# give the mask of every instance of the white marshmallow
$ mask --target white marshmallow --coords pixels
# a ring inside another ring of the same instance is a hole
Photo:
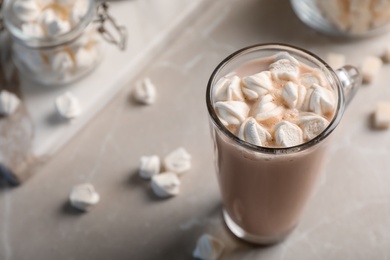
[[[260,125],[259,125],[255,119],[251,117],[251,118],[246,119],[242,124],[239,131],[238,136],[240,139],[252,144],[259,146],[261,146],[267,141],[272,139],[272,137],[268,131]]]
[[[179,179],[176,174],[168,172],[167,172],[162,173],[157,175],[154,175],[151,179],[151,185],[152,189],[156,196],[163,198],[165,198],[178,195],[180,191],[180,185],[181,183]]]
[[[73,7],[70,12],[70,20],[73,25],[74,26],[79,23],[86,14],[88,10],[89,5],[87,0],[76,0]],[[71,5],[74,1],[75,0],[71,0]]]
[[[218,116],[221,121],[224,125],[237,125],[244,121],[247,117],[249,112],[249,108],[247,104],[245,102],[237,101],[227,101],[223,102],[216,102],[214,106]]]
[[[193,253],[193,257],[198,259],[205,260],[215,260],[219,259],[222,254],[224,247],[223,243],[217,239],[208,234],[204,234],[197,240],[197,245]]]
[[[268,93],[273,87],[273,83],[271,77],[271,73],[268,71],[264,71],[257,74],[250,76],[244,77],[242,81],[243,81],[243,85],[242,91],[249,100],[254,100]]]
[[[140,159],[140,163],[139,174],[142,178],[147,179],[149,179],[156,175],[160,172],[160,160],[158,156],[154,155],[152,156],[142,156]]]
[[[164,167],[166,171],[173,172],[180,175],[190,170],[191,166],[191,155],[183,148],[181,147],[177,149],[168,154],[164,159],[163,164],[164,162]]]
[[[334,97],[331,91],[327,89],[316,84],[312,84],[314,85],[308,89],[304,103],[302,107],[303,112],[304,111],[311,111],[319,115],[325,115],[325,114],[333,111],[336,105],[336,102]]]
[[[258,104],[255,119],[259,121],[263,121],[273,117],[278,117],[282,114],[284,110],[282,106],[278,106],[273,102],[274,98],[271,94],[266,94],[268,95],[263,96],[259,103]]]
[[[28,22],[33,21],[38,18],[39,14],[40,14],[41,10],[39,6],[35,0],[18,0],[13,3],[12,9],[13,7],[13,11],[20,21],[24,22]]]
[[[71,119],[75,118],[81,114],[81,108],[78,99],[72,94],[73,93],[67,92],[66,93],[58,97],[57,98],[55,102],[55,106],[59,115],[66,119]]]
[[[311,87],[313,84],[324,85],[326,84],[324,79],[322,75],[320,74],[323,72],[319,71],[314,71],[316,72],[303,73],[300,78],[301,84],[307,88]]]
[[[5,90],[2,90],[0,93],[0,115],[7,116],[11,115],[12,114],[16,111],[20,104],[20,99],[14,94]]]
[[[71,27],[69,21],[65,20],[62,20],[56,13],[53,9],[47,9],[43,12],[42,12],[38,20],[40,24],[41,23],[47,34],[47,36],[52,37],[60,35],[70,31]]]
[[[301,85],[299,86],[296,84],[292,82],[287,82],[284,86],[283,90],[282,91],[282,96],[285,102],[289,108],[300,108],[302,105],[304,101],[306,93],[307,92],[305,87]]]
[[[241,85],[241,80],[238,76],[234,76],[230,79],[225,77],[220,79],[214,87],[213,92],[213,98],[214,102],[223,101],[244,101],[243,92],[242,94]]]
[[[375,56],[367,56],[364,60],[361,67],[361,71],[364,83],[371,83],[377,75],[382,66],[382,60],[379,58]]]
[[[154,85],[149,78],[146,78],[141,81],[137,82],[133,93],[135,99],[139,102],[146,105],[150,105],[154,103],[157,95],[155,86]]]
[[[296,125],[287,121],[282,121],[280,122],[274,126],[275,130],[275,141],[277,146],[284,147],[290,147],[298,145],[302,143],[303,141],[302,134],[303,136],[302,130]]]
[[[86,48],[81,48],[77,50],[75,54],[75,64],[78,69],[83,70],[89,69],[95,63],[97,59],[97,54],[95,48],[85,49]]]
[[[378,102],[377,105],[374,115],[374,119],[375,127],[380,128],[386,128],[390,127],[390,102]]]
[[[29,37],[36,38],[41,38],[44,36],[44,32],[42,28],[39,24],[35,23],[26,23],[22,24],[21,28],[24,34]]]
[[[307,141],[311,140],[323,132],[329,124],[329,122],[324,118],[316,114],[312,113],[303,113],[297,123],[297,124],[303,131],[303,138]]]
[[[78,209],[83,211],[87,211],[91,206],[95,205],[100,201],[100,197],[98,193],[95,190],[92,184],[86,183],[84,184],[78,185],[74,187],[73,188],[70,194],[69,199],[72,206]]]
[[[298,77],[300,72],[299,65],[296,64],[288,59],[282,59],[270,64],[269,69],[271,71],[273,78],[283,80],[289,80],[296,81]]]
[[[293,63],[294,65],[299,66],[300,64],[300,62],[294,57],[287,52],[281,52],[275,55],[275,60],[279,60],[286,59]]]
[[[340,68],[344,66],[346,62],[346,58],[345,55],[337,53],[328,53],[327,58],[327,62],[330,67],[335,70]],[[321,83],[316,83],[319,84]]]
[[[51,67],[54,73],[61,79],[63,79],[67,77],[71,72],[74,68],[74,64],[72,59],[68,52],[66,52],[62,51],[57,53],[52,56],[51,57]]]

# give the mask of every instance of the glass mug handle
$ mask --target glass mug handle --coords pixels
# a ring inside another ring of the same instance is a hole
[[[345,98],[345,102],[347,106],[348,105],[355,95],[357,91],[361,85],[362,81],[362,77],[361,74],[357,68],[353,66],[349,65],[346,65],[336,70],[335,71],[336,74],[341,83]]]

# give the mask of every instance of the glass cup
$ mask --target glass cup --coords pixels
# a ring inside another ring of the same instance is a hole
[[[232,233],[244,240],[258,244],[271,244],[282,240],[293,230],[298,223],[307,202],[321,173],[323,164],[331,134],[341,120],[345,106],[353,97],[361,83],[361,76],[356,68],[351,66],[346,66],[334,71],[323,61],[315,55],[305,50],[288,45],[278,44],[261,44],[242,49],[230,55],[217,66],[209,79],[206,95],[206,99],[210,120],[211,132],[214,143],[216,169],[224,208],[223,213],[225,222]],[[308,142],[293,147],[283,148],[273,148],[257,146],[240,139],[229,131],[218,118],[213,106],[213,88],[220,78],[229,74],[251,61],[269,57],[283,51],[289,53],[301,62],[311,67],[321,70],[329,84],[334,90],[337,100],[337,106],[334,117],[327,128],[319,135]]]

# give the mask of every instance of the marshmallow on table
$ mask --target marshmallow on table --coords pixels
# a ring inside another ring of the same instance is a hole
[[[346,61],[346,59],[345,55],[336,53],[328,53],[327,58],[326,60],[328,64],[331,68],[335,70],[340,68],[344,66]],[[317,84],[319,84],[318,82]]]
[[[371,83],[377,75],[382,66],[382,60],[379,58],[375,56],[367,56],[364,60],[361,67],[361,71],[364,83]]]
[[[95,190],[92,184],[86,183],[87,184],[83,184],[75,186],[72,190],[69,197],[70,202],[72,206],[78,209],[83,211],[87,211],[91,206],[95,205],[100,201],[100,197],[98,193]]]
[[[259,125],[255,119],[251,117],[251,118],[246,119],[242,124],[239,131],[238,136],[240,139],[252,144],[259,146],[261,146],[267,141],[271,140],[273,138],[272,137],[268,131],[260,125]]]
[[[316,114],[312,113],[303,113],[297,123],[297,125],[302,129],[303,133],[303,138],[308,141],[311,140],[323,132],[329,124],[329,122],[324,118]]]
[[[277,145],[281,147],[290,147],[298,145],[302,143],[303,143],[303,134],[301,129],[296,125],[287,121],[281,121],[274,126],[275,130],[275,140]]]
[[[137,82],[133,93],[135,99],[139,102],[146,105],[150,105],[154,103],[156,99],[156,89],[154,85],[149,78],[146,78],[141,81]]]
[[[163,198],[165,198],[175,196],[179,194],[180,190],[180,185],[181,183],[179,179],[175,173],[167,172],[162,173],[157,175],[154,175],[151,179],[151,185],[152,189],[156,196]]]
[[[249,107],[245,102],[237,101],[227,101],[223,102],[219,101],[221,102],[216,102],[214,106],[218,116],[220,120],[225,126],[230,125],[237,125],[241,123],[246,119],[249,112]]]
[[[214,102],[221,101],[244,101],[243,92],[242,94],[241,85],[241,80],[238,76],[234,76],[230,79],[225,77],[220,79],[214,87],[213,90],[213,98]]]
[[[80,115],[81,113],[81,108],[78,100],[72,93],[68,92],[66,92],[66,93],[56,98],[55,105],[58,112],[63,118],[68,119],[72,119]]]
[[[168,154],[164,159],[163,164],[164,164],[164,168],[166,171],[173,172],[180,175],[190,170],[191,166],[191,155],[183,148],[181,147],[177,149]]]
[[[142,178],[149,179],[156,175],[160,172],[160,160],[158,156],[154,155],[152,156],[142,156],[140,160],[140,165],[139,174]]]
[[[203,260],[215,260],[219,259],[222,254],[224,247],[223,243],[214,237],[208,234],[204,234],[198,239],[196,247],[194,251],[193,252],[193,257]]]
[[[33,21],[38,18],[39,14],[40,14],[41,10],[36,0],[18,0],[14,2],[12,7],[15,14],[20,21],[25,22]]]
[[[375,127],[380,128],[386,128],[390,127],[390,102],[378,102],[377,105],[374,116]]]
[[[16,111],[20,104],[20,99],[14,94],[5,90],[2,90],[0,93],[0,115],[7,116],[11,115],[12,114]]]
[[[271,77],[271,73],[268,71],[264,71],[257,74],[250,76],[244,77],[242,81],[243,81],[243,84],[242,91],[249,100],[255,100],[264,95],[268,93],[273,87],[273,83]]]

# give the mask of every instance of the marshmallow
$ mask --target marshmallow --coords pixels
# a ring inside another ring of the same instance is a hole
[[[47,36],[52,37],[60,35],[70,31],[71,27],[69,21],[63,20],[59,17],[59,16],[53,9],[49,8],[42,12],[39,17],[38,22],[41,23],[47,34]]]
[[[390,102],[378,102],[377,105],[374,115],[374,119],[375,127],[380,128],[388,128],[390,125]]]
[[[70,194],[69,199],[72,206],[78,209],[83,211],[87,211],[91,206],[95,205],[100,201],[100,197],[98,193],[95,190],[92,184],[86,183],[84,184],[78,185],[74,187],[73,188]]]
[[[324,85],[326,84],[321,74],[323,72],[319,71],[314,71],[316,72],[310,72],[301,74],[300,80],[302,85],[306,87],[307,88],[311,87],[313,84]]]
[[[141,81],[137,82],[136,86],[133,93],[135,99],[139,102],[146,105],[150,105],[154,103],[156,99],[156,89],[154,85],[149,78],[146,78]]]
[[[140,163],[139,174],[142,178],[147,179],[149,179],[156,175],[160,172],[160,160],[158,156],[154,155],[155,156],[142,156],[140,159]]]
[[[267,130],[260,125],[259,125],[255,119],[251,117],[251,118],[246,119],[242,124],[239,131],[238,136],[240,139],[252,144],[259,146],[261,146],[267,141],[272,139],[272,137]]]
[[[290,147],[298,145],[302,143],[303,141],[302,134],[303,136],[302,130],[296,125],[287,121],[282,121],[280,122],[274,126],[275,130],[275,141],[277,145],[277,146],[284,147]]]
[[[275,55],[275,60],[277,60],[275,61],[284,59],[288,60],[294,64],[294,65],[299,66],[300,64],[300,62],[294,57],[287,52],[281,52]]]
[[[259,121],[263,121],[273,117],[277,117],[281,115],[284,111],[283,107],[279,106],[278,106],[273,102],[274,98],[271,94],[268,94],[263,97],[262,98],[258,104],[255,119]]]
[[[289,108],[299,108],[302,106],[306,93],[306,89],[303,85],[298,86],[298,85],[292,82],[287,82],[284,86],[284,87],[282,91],[282,96],[285,102]]]
[[[79,23],[86,14],[88,10],[89,5],[87,0],[76,0],[72,9],[70,13],[70,20],[73,25],[74,26]],[[75,0],[71,0],[71,3],[75,2],[73,1]]]
[[[243,80],[243,86],[242,90],[246,97],[250,100],[255,100],[264,95],[268,93],[273,87],[273,83],[271,77],[271,73],[268,71],[264,71],[257,74],[250,76],[244,77]]]
[[[345,55],[336,53],[328,53],[327,58],[327,62],[330,67],[335,70],[340,68],[344,66],[346,61],[346,59]],[[316,83],[319,84],[321,83]]]
[[[61,79],[63,79],[67,77],[69,73],[73,70],[74,66],[73,60],[68,52],[67,52],[62,51],[55,54],[51,57],[51,67],[54,73]]]
[[[56,98],[55,105],[57,111],[63,118],[68,119],[72,119],[80,115],[81,113],[81,108],[78,100],[72,93],[68,92],[66,92],[66,93]]]
[[[350,26],[350,15],[348,3],[344,1],[336,0],[329,0],[325,1],[321,0],[316,0],[317,4],[324,14],[327,19],[332,23],[339,29],[343,31],[346,31]]]
[[[178,195],[180,191],[180,181],[176,174],[168,172],[167,172],[156,175],[154,175],[151,179],[151,185],[152,189],[156,196],[163,198],[165,198]]]
[[[41,10],[37,3],[37,1],[33,0],[18,0],[14,2],[12,7],[15,14],[20,21],[25,22],[33,21],[38,18],[39,15]]]
[[[168,154],[164,159],[164,167],[166,171],[173,172],[180,175],[190,170],[191,166],[191,155],[183,148],[181,147],[177,149]]]
[[[77,50],[75,54],[75,64],[77,68],[81,70],[85,70],[91,67],[97,59],[97,54],[95,48],[85,49],[86,48],[81,48]]]
[[[203,234],[197,241],[197,245],[193,253],[193,257],[198,259],[205,260],[217,260],[222,254],[224,247],[223,243],[210,235],[207,234]]]
[[[273,78],[283,80],[291,80],[296,81],[300,73],[299,64],[298,65],[294,62],[288,59],[282,59],[270,64],[269,69],[271,71]]]
[[[213,92],[213,98],[214,102],[223,101],[244,101],[243,92],[242,94],[241,85],[241,80],[238,76],[234,76],[230,79],[225,77],[220,79],[214,87]]]
[[[42,28],[39,24],[33,23],[26,23],[22,24],[21,28],[24,34],[29,37],[36,38],[40,38],[44,36],[44,32]]]
[[[20,104],[20,99],[14,94],[5,90],[2,90],[0,93],[0,115],[7,116],[11,115],[12,114],[16,111]]]
[[[308,89],[304,103],[302,107],[302,110],[307,111],[311,111],[319,115],[325,115],[326,113],[333,112],[334,109],[336,105],[336,102],[333,95],[331,91],[327,89],[316,84],[313,85],[313,86]]]
[[[361,68],[362,78],[363,76],[363,81],[366,83],[371,83],[379,72],[382,66],[382,60],[379,58],[375,56],[367,56],[364,60],[362,65]]]
[[[216,102],[214,106],[221,122],[225,125],[237,125],[244,121],[249,113],[249,109],[248,105],[244,102],[238,101],[227,101],[223,102]]]
[[[308,141],[311,140],[323,132],[329,124],[329,122],[324,118],[316,114],[312,113],[304,113],[300,119],[298,120],[297,124],[303,131],[303,138]]]

